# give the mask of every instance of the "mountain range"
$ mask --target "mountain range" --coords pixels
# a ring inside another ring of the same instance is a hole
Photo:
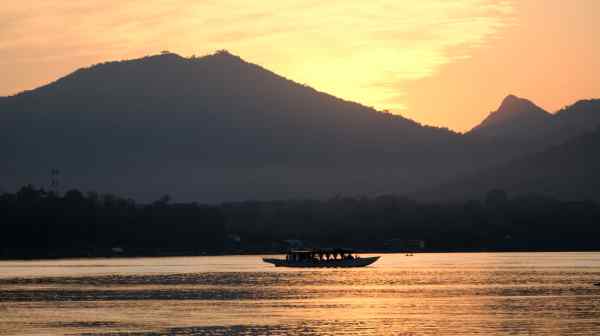
[[[169,52],[132,60],[104,63],[81,69],[40,88],[0,99],[0,147],[5,163],[0,168],[0,187],[9,191],[27,183],[48,186],[52,169],[60,169],[59,189],[75,188],[128,195],[144,202],[168,193],[177,199],[207,202],[254,199],[320,198],[336,195],[412,194],[430,198],[430,191],[437,190],[435,196],[473,197],[461,183],[472,184],[482,178],[481,188],[504,186],[512,192],[511,183],[500,183],[484,173],[499,170],[520,169],[520,174],[538,175],[540,179],[557,177],[518,166],[543,155],[544,166],[569,167],[561,177],[567,180],[587,168],[592,140],[584,140],[596,135],[595,127],[600,123],[600,100],[580,101],[555,113],[549,113],[527,100],[510,95],[480,124],[465,134],[423,125],[409,119],[343,100],[290,80],[223,50],[204,57],[185,58]],[[556,184],[547,192],[568,197],[584,196],[560,192],[563,184]],[[443,186],[449,186],[466,192],[449,193]],[[564,151],[578,156],[564,162]],[[585,197],[600,198],[600,194],[586,193]],[[596,178],[593,173],[584,180]]]
[[[542,150],[551,145],[561,144],[572,137],[588,132],[592,132],[600,122],[600,100],[581,100],[554,113],[549,113],[528,100],[509,94],[502,102],[498,109],[492,112],[478,125],[465,134],[464,136],[485,147],[495,147],[503,153],[503,159],[509,158],[515,154],[524,154]]]

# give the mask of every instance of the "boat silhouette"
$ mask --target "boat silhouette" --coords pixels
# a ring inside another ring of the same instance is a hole
[[[326,267],[337,268],[364,267],[374,263],[380,258],[379,256],[371,257],[359,257],[354,255],[354,251],[347,249],[313,249],[309,250],[292,250],[287,253],[285,259],[271,258],[263,258],[264,262],[273,264],[278,267],[299,267],[328,268]]]

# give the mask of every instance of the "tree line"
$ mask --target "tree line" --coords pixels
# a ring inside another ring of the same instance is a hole
[[[248,202],[225,204],[220,207],[226,215],[228,230],[248,239],[250,246],[258,246],[286,239],[300,240],[318,246],[345,246],[373,250],[403,250],[398,241],[423,240],[426,245],[425,250],[434,251],[534,250],[600,250],[600,207],[595,201],[563,201],[541,195],[520,195],[510,198],[503,190],[491,190],[479,200],[450,203],[420,203],[405,197],[390,195],[375,197],[336,197],[323,201],[308,200],[301,201]]]
[[[149,204],[138,204],[133,200],[90,192],[85,194],[77,190],[71,190],[61,195],[28,185],[15,192],[0,195],[0,258],[28,258],[78,256],[183,254],[187,255],[250,252],[280,252],[290,247],[286,242],[297,241],[308,247],[349,247],[367,251],[388,251],[403,250],[398,242],[419,240],[425,242],[424,251],[532,250],[600,250],[600,206],[594,201],[563,201],[540,195],[518,195],[511,198],[502,190],[492,190],[480,200],[450,203],[420,203],[405,197],[390,195],[375,197],[335,197],[325,200],[297,200],[236,202],[210,206],[193,203],[172,203],[167,196]]]
[[[146,255],[170,253],[214,253],[222,251],[225,234],[224,219],[218,208],[194,204],[170,204],[167,196],[150,204],[141,205],[130,199],[121,198],[110,194],[102,195],[92,192],[85,194],[77,190],[71,190],[61,195],[28,185],[23,187],[15,194],[7,193],[0,196],[0,222],[2,226],[2,234],[0,238],[0,255],[4,257],[28,257],[95,256],[120,254],[131,255]]]

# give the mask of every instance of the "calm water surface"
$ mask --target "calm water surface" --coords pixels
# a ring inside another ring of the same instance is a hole
[[[592,285],[600,281],[600,253],[453,253],[449,254],[417,254],[411,257],[400,254],[386,254],[373,266],[361,269],[281,269],[261,262],[260,256],[244,256],[43,261],[0,261],[0,335],[371,335],[600,335],[600,288]]]

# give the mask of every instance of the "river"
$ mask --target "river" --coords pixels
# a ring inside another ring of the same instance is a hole
[[[443,335],[600,335],[600,288],[592,284],[600,282],[600,252],[578,253],[422,253],[409,256],[402,254],[386,254],[374,265],[360,269],[284,269],[263,263],[260,256],[227,256],[19,261],[0,261],[0,335]]]

